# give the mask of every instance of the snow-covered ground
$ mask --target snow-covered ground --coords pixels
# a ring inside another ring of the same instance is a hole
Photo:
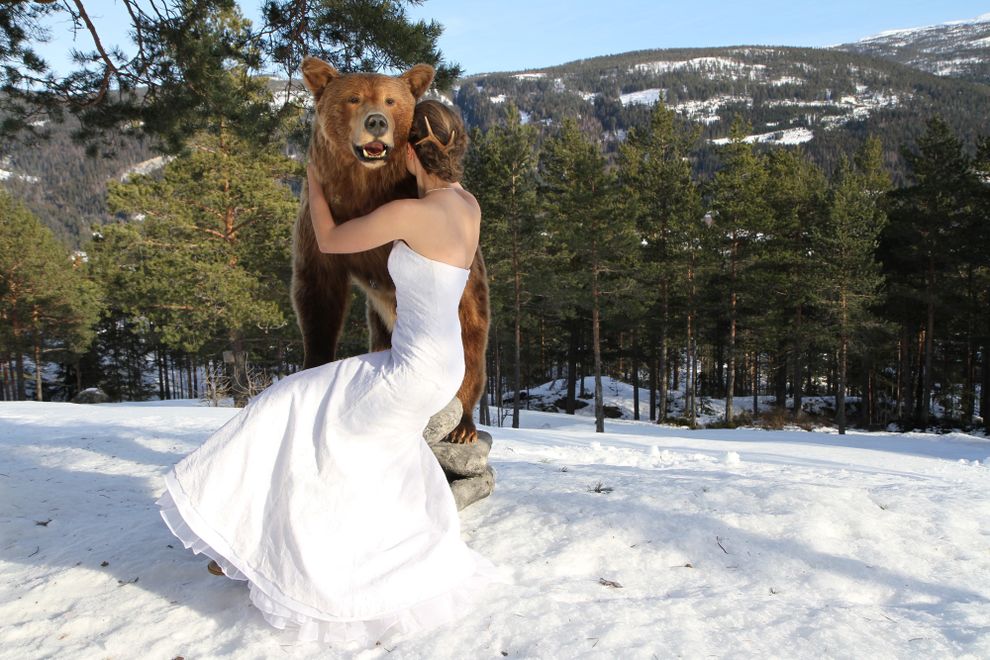
[[[691,431],[628,420],[607,420],[605,434],[595,434],[591,416],[523,411],[521,429],[493,428],[496,493],[462,512],[463,535],[471,545],[511,572],[515,584],[495,586],[463,620],[437,631],[356,655],[310,644],[290,647],[249,604],[245,584],[210,576],[204,559],[184,550],[165,528],[154,505],[165,472],[237,411],[176,401],[157,404],[0,403],[0,658],[337,658],[642,658],[695,657],[990,658],[990,441],[962,434],[835,433],[744,429]]]

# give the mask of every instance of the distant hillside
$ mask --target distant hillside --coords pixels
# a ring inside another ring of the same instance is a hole
[[[980,135],[990,134],[990,86],[932,75],[895,62],[838,50],[766,47],[715,48],[640,51],[576,61],[559,66],[521,72],[488,74],[466,78],[457,89],[456,101],[471,123],[485,128],[503,117],[507,101],[517,105],[525,121],[553,124],[565,116],[578,116],[589,131],[601,130],[612,147],[623,139],[628,129],[645,124],[652,105],[659,99],[700,128],[699,169],[709,172],[713,166],[712,148],[728,136],[733,117],[740,115],[752,125],[752,140],[768,145],[801,145],[827,167],[833,165],[840,154],[850,152],[870,134],[877,134],[887,146],[889,165],[896,171],[902,170],[899,145],[913,143],[923,129],[924,119],[938,112],[970,144]]]
[[[86,156],[86,147],[73,141],[71,135],[74,125],[71,120],[63,124],[55,124],[45,127],[49,132],[49,138],[34,143],[26,141],[6,143],[0,149],[0,183],[22,201],[69,246],[78,247],[90,237],[90,227],[103,224],[108,218],[106,206],[106,184],[108,180],[122,177],[131,167],[156,157],[147,141],[133,136],[111,136],[107,151],[95,157]]]
[[[954,77],[990,84],[990,12],[974,19],[917,28],[887,31],[850,44],[835,47],[840,50],[875,56],[894,61],[938,75]]]

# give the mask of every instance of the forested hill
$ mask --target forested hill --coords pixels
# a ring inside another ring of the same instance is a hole
[[[830,169],[840,154],[848,154],[870,134],[879,136],[887,149],[888,163],[896,173],[901,170],[899,146],[915,142],[927,117],[939,113],[969,145],[980,135],[990,133],[990,85],[938,76],[895,62],[856,53],[825,49],[762,47],[715,48],[639,51],[572,62],[559,66],[522,72],[485,74],[463,80],[455,97],[471,123],[486,128],[504,116],[509,101],[518,107],[526,121],[554,123],[564,116],[582,116],[586,130],[602,130],[614,147],[630,128],[645,125],[652,104],[659,98],[701,129],[699,168],[706,173],[716,166],[711,147],[728,137],[734,116],[739,115],[751,125],[751,139],[769,145],[802,145],[817,160]]]
[[[510,102],[520,110],[524,121],[552,127],[565,117],[578,117],[586,132],[603,135],[606,150],[613,153],[630,128],[645,125],[651,106],[660,98],[683,118],[697,125],[700,132],[694,159],[698,173],[706,177],[719,166],[717,144],[728,137],[733,118],[739,115],[751,125],[750,139],[771,148],[800,146],[829,170],[843,154],[851,154],[871,133],[879,136],[885,146],[887,165],[901,182],[901,145],[913,145],[929,116],[938,113],[970,147],[979,135],[990,134],[990,84],[940,76],[875,56],[841,50],[743,46],[739,47],[640,51],[588,59],[539,70],[472,76],[459,81],[452,96],[470,125],[487,129],[506,115]],[[145,142],[118,136],[111,158],[90,158],[70,140],[71,125],[51,127],[51,140],[34,144],[8,144],[0,147],[0,182],[28,204],[64,241],[76,247],[86,241],[91,226],[106,221],[105,183],[146,162],[154,166],[156,154]],[[966,31],[965,44],[976,38]]]
[[[0,146],[0,184],[25,203],[66,244],[77,247],[89,240],[91,227],[103,224],[108,218],[106,203],[107,180],[120,178],[147,161],[151,165],[160,161],[146,140],[120,135],[110,136],[103,152],[95,156],[87,156],[86,147],[70,138],[76,124],[71,119],[65,123],[48,125],[48,139],[32,142],[25,141]]]
[[[990,84],[990,12],[974,19],[909,29],[887,31],[853,43],[841,45],[837,49],[890,59],[937,75],[955,77]]]

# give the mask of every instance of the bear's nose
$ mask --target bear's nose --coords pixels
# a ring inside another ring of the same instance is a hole
[[[376,113],[368,116],[365,121],[365,128],[375,137],[380,137],[388,130],[388,119],[382,114]]]

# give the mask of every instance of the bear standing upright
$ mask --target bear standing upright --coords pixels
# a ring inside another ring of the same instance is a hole
[[[416,102],[426,91],[434,78],[434,68],[420,63],[397,77],[366,73],[341,74],[321,59],[307,57],[302,64],[304,83],[314,97],[315,114],[308,158],[314,166],[337,223],[367,214],[387,201],[417,196],[415,180],[406,170],[404,152]],[[292,297],[304,344],[304,369],[334,361],[337,343],[345,318],[351,281],[365,292],[366,302],[371,351],[388,349],[396,315],[395,287],[386,267],[391,244],[354,254],[324,254],[319,251],[312,228],[307,197],[305,193],[294,230]],[[465,363],[465,376],[457,395],[463,411],[460,423],[448,436],[449,442],[473,442],[478,434],[471,415],[484,387],[489,314],[487,277],[479,245],[459,307]]]

